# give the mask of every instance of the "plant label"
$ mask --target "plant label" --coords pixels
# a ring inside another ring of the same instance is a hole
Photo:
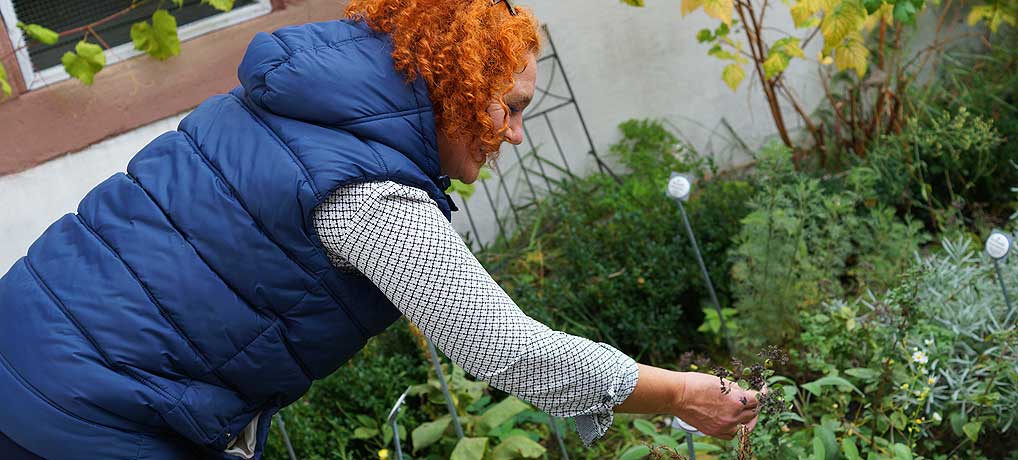
[[[1011,239],[1006,233],[996,230],[994,230],[986,241],[985,246],[985,250],[990,257],[996,260],[1000,260],[1007,256],[1012,243]]]
[[[667,191],[668,196],[672,198],[685,201],[688,199],[692,186],[690,178],[685,175],[673,172],[669,181]]]

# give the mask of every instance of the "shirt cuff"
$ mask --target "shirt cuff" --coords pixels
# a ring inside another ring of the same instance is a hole
[[[602,403],[594,407],[586,413],[574,417],[578,434],[586,447],[591,445],[605,434],[612,425],[614,417],[614,407],[623,403],[634,391],[638,380],[639,373],[637,363],[625,354],[620,353],[615,366],[616,374],[615,382],[602,399]],[[615,350],[611,346],[602,343],[598,345]]]

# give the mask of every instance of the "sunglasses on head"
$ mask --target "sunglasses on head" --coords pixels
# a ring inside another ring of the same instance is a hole
[[[493,6],[500,3],[504,3],[506,6],[510,15],[513,16],[517,16],[517,12],[512,0],[493,0],[489,6]]]

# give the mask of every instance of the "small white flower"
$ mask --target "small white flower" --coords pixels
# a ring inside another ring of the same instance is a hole
[[[923,343],[927,346],[933,346],[934,342],[932,339],[925,339]]]
[[[939,423],[940,422],[942,421],[942,417],[940,413],[939,415],[939,412],[935,412],[932,416],[933,420]]]
[[[929,359],[927,355],[921,350],[916,350],[912,355],[912,360],[917,363],[922,364],[926,364]]]

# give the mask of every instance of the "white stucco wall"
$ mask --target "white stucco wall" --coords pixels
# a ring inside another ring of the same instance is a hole
[[[548,25],[597,149],[603,155],[618,137],[616,125],[629,118],[662,117],[675,125],[689,142],[702,149],[725,147],[726,135],[714,134],[723,118],[753,147],[775,130],[758,88],[751,91],[746,83],[734,93],[719,80],[723,63],[706,55],[707,48],[694,40],[697,29],[717,25],[700,11],[681,19],[678,0],[648,0],[649,6],[641,9],[625,6],[614,0],[531,0],[538,15]],[[24,172],[0,178],[0,274],[5,272],[53,220],[73,210],[88,190],[111,175],[126,168],[127,162],[140,148],[165,131],[174,129],[183,115],[178,115],[126,133]],[[569,164],[575,172],[589,171],[593,166],[586,149],[586,142],[573,112],[565,111],[551,115]],[[496,232],[487,197],[480,191],[468,202],[483,240],[490,239]],[[791,68],[792,81],[809,108],[815,104],[817,92],[812,65],[801,65]],[[503,152],[501,164],[507,176],[507,188],[513,195],[528,194],[512,152]],[[541,152],[561,164],[546,131],[538,125],[531,134]],[[767,20],[790,25],[791,19],[782,8],[775,8]],[[489,185],[499,208],[505,203],[505,193],[496,193],[500,186],[495,179]],[[455,223],[462,232],[471,231],[465,215]],[[723,154],[721,162],[740,161]]]

